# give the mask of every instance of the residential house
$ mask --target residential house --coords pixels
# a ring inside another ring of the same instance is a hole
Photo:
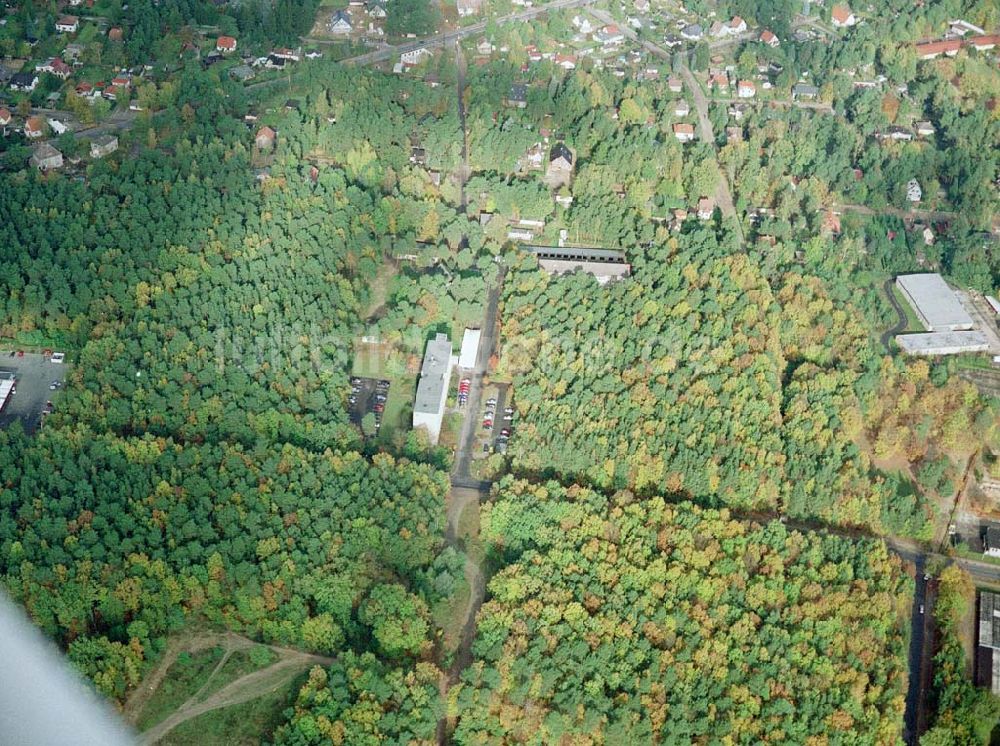
[[[693,124],[687,123],[675,123],[673,126],[673,132],[676,139],[683,143],[690,142],[695,139],[695,130]]]
[[[491,54],[493,50],[493,44],[485,37],[483,37],[478,40],[476,47],[477,53],[482,56],[487,56]]]
[[[743,138],[743,132],[741,127],[735,126],[727,126],[725,130],[726,133],[727,143],[734,143],[741,142]]]
[[[672,77],[668,81],[668,88],[671,92],[676,93],[680,93],[683,89],[683,83],[681,79],[677,77]]]
[[[679,100],[674,103],[674,115],[680,117],[686,117],[690,112],[690,106],[684,98]]]
[[[62,55],[68,63],[75,65],[80,64],[79,59],[84,51],[83,45],[76,43],[69,43],[63,50]]]
[[[710,89],[714,87],[719,91],[727,91],[729,87],[729,80],[727,74],[724,72],[717,72],[709,75],[708,84]]]
[[[12,118],[11,112],[8,109],[0,107],[0,126],[6,126],[11,122]]]
[[[574,158],[573,154],[565,144],[560,142],[553,147],[549,156],[549,161],[544,180],[549,187],[555,189],[569,183],[572,174]]]
[[[915,126],[917,135],[921,137],[926,137],[934,135],[936,130],[930,121],[923,120],[916,122]]]
[[[255,147],[261,151],[269,151],[273,149],[276,141],[276,133],[270,126],[262,126],[257,132],[255,136]]]
[[[527,150],[525,155],[522,159],[522,168],[526,170],[541,170],[544,159],[546,150],[543,144],[540,142],[534,145]]]
[[[986,51],[995,48],[998,43],[1000,43],[1000,34],[994,34],[988,36],[976,37],[970,40],[968,44],[978,51]]]
[[[373,2],[369,2],[366,9],[368,16],[375,19],[385,19],[387,16],[387,9],[385,3],[380,0],[374,0]]]
[[[330,33],[340,35],[350,34],[353,30],[353,26],[350,15],[345,10],[337,10],[332,15],[326,27]]]
[[[35,71],[51,74],[63,80],[67,79],[72,74],[72,68],[60,58],[50,58],[49,60],[36,66]]]
[[[301,48],[296,49],[282,48],[276,48],[269,54],[274,58],[290,62],[298,63],[301,59]]]
[[[792,96],[793,100],[813,100],[817,98],[819,94],[819,88],[816,86],[804,83],[796,83],[792,89]]]
[[[704,34],[704,30],[700,24],[693,24],[686,26],[681,30],[680,34],[683,39],[694,41],[700,40]]]
[[[765,29],[760,36],[760,42],[771,48],[777,48],[780,44],[780,40],[771,30]]]
[[[553,56],[553,61],[555,65],[565,70],[572,70],[576,68],[577,64],[577,56],[570,54],[566,54],[558,53]]]
[[[906,189],[906,196],[908,201],[912,203],[920,202],[922,198],[922,189],[919,183],[915,178],[908,181]]]
[[[49,143],[41,143],[36,145],[29,160],[29,164],[33,167],[41,171],[46,172],[50,170],[61,168],[63,165],[63,154]]]
[[[108,37],[109,41],[116,42],[121,42],[123,39],[123,29],[120,27],[111,27],[108,32]]]
[[[707,197],[700,197],[697,208],[697,215],[699,219],[704,220],[710,219],[714,213],[715,207],[714,199]]]
[[[508,107],[525,108],[527,104],[527,85],[522,83],[514,83],[511,87],[505,102]]]
[[[649,0],[634,0],[633,4],[636,11],[641,14],[644,14],[648,12],[650,8]]]
[[[625,38],[624,34],[618,26],[614,24],[608,24],[597,31],[593,35],[594,40],[607,47],[619,44],[623,42]]]
[[[119,143],[118,138],[112,135],[104,135],[96,138],[90,143],[90,151],[91,157],[95,159],[102,158],[118,150]]]
[[[482,6],[482,0],[456,0],[457,12],[460,17],[466,17],[480,13]]]
[[[990,557],[995,557],[1000,558],[1000,525],[993,524],[989,524],[985,530],[984,543],[984,555]],[[997,646],[1000,647],[1000,636],[998,636],[996,642]],[[997,609],[1000,609],[1000,605],[998,605]]]
[[[45,132],[45,126],[44,121],[41,117],[33,116],[27,119],[24,126],[24,135],[30,139],[37,139],[42,137]]]
[[[721,37],[736,36],[747,31],[747,25],[744,19],[738,16],[734,16],[729,22],[713,24],[713,36]]]
[[[876,133],[875,137],[882,141],[890,140],[895,141],[911,141],[913,137],[912,132],[906,128],[898,125],[892,125],[883,132]]]
[[[582,34],[589,35],[595,30],[593,24],[587,16],[583,15],[575,15],[570,23]]]
[[[76,33],[79,29],[79,18],[71,15],[63,15],[55,22],[55,30],[59,33]]]
[[[842,4],[838,4],[833,6],[831,14],[831,21],[833,26],[839,28],[844,28],[854,26],[857,22],[857,18],[848,6]]]
[[[737,103],[731,105],[728,109],[728,116],[738,122],[741,122],[749,109],[749,105]]]
[[[68,127],[62,122],[53,118],[47,118],[46,121],[49,127],[55,135],[63,135],[68,131]]]
[[[34,91],[38,84],[39,80],[38,76],[32,73],[19,72],[13,75],[10,80],[10,88],[16,91],[29,92]]]
[[[737,87],[737,94],[738,98],[753,98],[756,94],[756,86],[752,81],[744,80],[740,80]]]
[[[245,64],[236,66],[230,69],[229,74],[231,78],[239,82],[247,82],[255,77],[255,71],[248,65]]]
[[[426,152],[425,148],[417,146],[411,146],[411,153],[409,159],[410,163],[421,166],[426,165]]]

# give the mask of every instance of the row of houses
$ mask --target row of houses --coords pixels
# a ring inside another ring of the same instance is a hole
[[[972,48],[978,51],[985,51],[994,49],[1000,40],[1000,33],[990,35],[978,35],[969,39],[961,38],[954,38],[931,42],[915,44],[914,47],[919,59],[924,60],[932,60],[942,55],[953,57],[963,48]]]
[[[64,154],[49,142],[42,142],[35,146],[29,159],[29,166],[43,172],[47,172],[60,169],[64,166]],[[118,150],[118,137],[111,135],[103,135],[92,140],[90,146],[90,154],[93,159],[100,159]]]

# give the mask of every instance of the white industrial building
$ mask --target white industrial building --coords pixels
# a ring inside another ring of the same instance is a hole
[[[897,276],[896,282],[901,292],[913,308],[921,322],[928,332],[945,332],[966,331],[974,328],[974,322],[955,293],[938,273],[932,274],[914,274]]]
[[[7,403],[9,398],[15,391],[16,379],[14,373],[9,371],[0,371],[0,411]]]
[[[431,444],[436,445],[440,436],[448,389],[453,363],[451,340],[446,334],[438,333],[433,340],[428,341],[417,386],[412,419],[413,428],[426,427]]]
[[[465,329],[459,359],[458,365],[460,369],[471,370],[475,368],[481,339],[481,330],[477,329]]]
[[[978,331],[958,331],[954,332],[937,332],[897,335],[894,340],[907,355],[934,356],[967,353],[983,352],[989,350],[989,344],[984,334]]]

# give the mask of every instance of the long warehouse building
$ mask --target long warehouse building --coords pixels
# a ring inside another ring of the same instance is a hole
[[[896,284],[928,332],[952,332],[973,330],[974,321],[964,307],[956,294],[938,273],[931,274],[914,274],[897,276]]]
[[[416,392],[412,420],[413,428],[426,427],[431,444],[436,445],[440,436],[453,362],[451,340],[446,334],[438,333],[434,339],[428,341],[426,348]]]
[[[9,371],[0,371],[0,411],[6,405],[10,396],[15,393],[16,381],[16,377],[14,373]]]
[[[954,332],[941,332],[906,334],[896,336],[895,340],[905,354],[912,355],[934,356],[967,353],[983,352],[989,350],[989,344],[984,334],[978,331],[958,331]]]

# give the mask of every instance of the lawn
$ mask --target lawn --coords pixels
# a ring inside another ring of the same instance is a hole
[[[267,742],[274,729],[284,721],[283,711],[292,704],[306,674],[304,672],[287,685],[280,686],[274,691],[246,703],[211,711],[180,724],[157,743],[161,746],[249,746]]]
[[[909,303],[902,294],[894,282],[890,286],[895,299],[903,310],[907,321],[907,325],[903,332],[922,332],[926,331],[924,327],[919,320],[915,312]]]
[[[154,726],[163,720],[201,689],[224,654],[223,647],[214,647],[193,653],[182,652],[171,666],[159,687],[147,703],[136,724],[137,729],[141,732]]]
[[[386,379],[391,382],[380,433],[381,437],[388,437],[397,431],[410,429],[412,418],[412,403],[414,399],[417,375],[408,370],[408,355],[387,345],[377,345],[361,343],[355,346],[355,353],[351,375],[368,378]]]

